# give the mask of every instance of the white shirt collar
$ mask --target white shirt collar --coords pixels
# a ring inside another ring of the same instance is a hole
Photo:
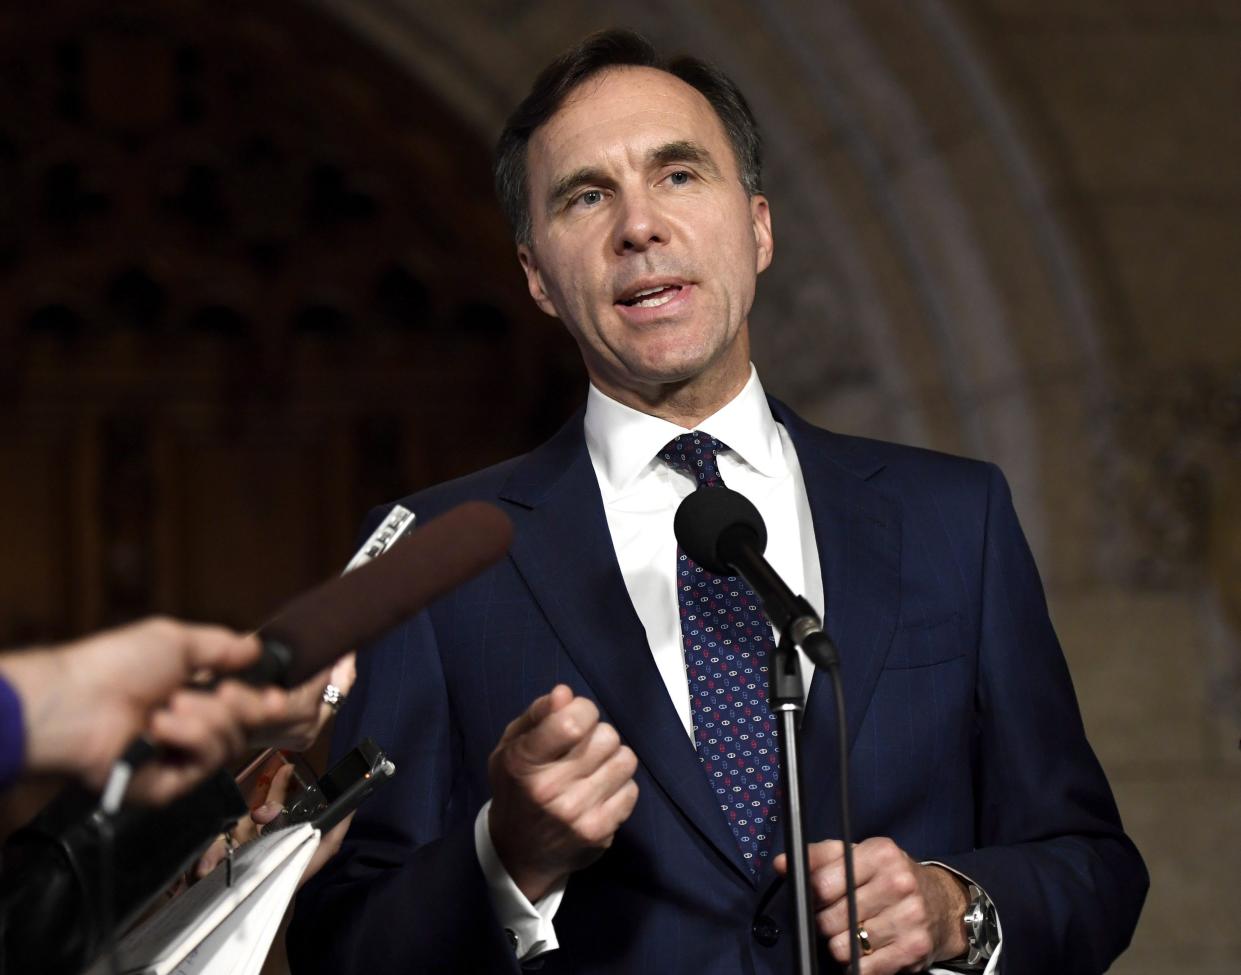
[[[587,446],[605,496],[612,496],[630,486],[643,473],[659,463],[657,455],[667,443],[687,429],[663,419],[633,409],[607,396],[591,384],[588,393],[584,421]],[[741,391],[718,411],[694,427],[727,445],[739,459],[764,476],[776,477],[787,471],[781,439],[757,373],[751,363],[749,379]]]

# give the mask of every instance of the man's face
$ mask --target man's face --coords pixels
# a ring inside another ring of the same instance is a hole
[[[533,230],[531,243],[518,249],[531,294],[544,312],[562,319],[579,345],[590,377],[601,390],[630,405],[657,400],[661,389],[691,383],[706,399],[732,396],[748,378],[749,347],[747,321],[758,274],[771,262],[772,238],[767,202],[762,196],[749,197],[741,184],[732,147],[714,110],[698,91],[673,76],[653,69],[626,67],[606,70],[581,84],[552,118],[534,133],[527,148],[528,191]]]

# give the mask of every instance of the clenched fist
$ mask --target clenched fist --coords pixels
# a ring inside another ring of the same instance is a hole
[[[610,846],[616,831],[633,810],[639,791],[633,778],[638,759],[612,726],[599,720],[598,708],[588,698],[576,697],[568,686],[558,684],[550,693],[536,699],[524,713],[509,724],[488,761],[492,800],[489,817],[490,836],[502,863],[522,893],[533,903],[571,873],[592,863]]]

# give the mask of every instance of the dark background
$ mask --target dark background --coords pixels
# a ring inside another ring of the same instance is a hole
[[[0,646],[66,637],[156,611],[249,628],[286,597],[338,569],[348,557],[359,520],[369,507],[523,449],[554,429],[584,392],[571,345],[527,300],[504,223],[490,197],[489,147],[448,112],[438,98],[307,4],[64,3],[0,15],[0,536]]]

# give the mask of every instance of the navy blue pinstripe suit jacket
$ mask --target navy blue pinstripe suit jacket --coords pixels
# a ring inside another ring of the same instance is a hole
[[[513,518],[517,531],[510,558],[387,636],[360,658],[360,680],[338,720],[334,752],[369,734],[391,751],[399,774],[359,812],[341,853],[300,895],[288,941],[294,973],[517,971],[473,852],[472,821],[489,794],[485,762],[507,723],[558,681],[593,699],[640,758],[638,807],[601,860],[572,877],[555,923],[561,947],[538,963],[546,973],[783,973],[792,971],[789,906],[782,890],[766,911],[786,933],[773,945],[760,944],[753,932],[756,906],[773,877],[751,877],[666,692],[615,560],[579,413],[551,440],[527,455],[403,500],[424,521],[468,498],[495,502]],[[1148,884],[1143,862],[1122,827],[1106,780],[1086,740],[1070,678],[1047,613],[1042,588],[1001,474],[991,465],[811,428],[774,399],[772,411],[793,437],[807,487],[826,593],[826,625],[841,651],[852,768],[855,834],[892,836],[914,859],[941,861],[980,882],[996,903],[1004,930],[1003,971],[1009,975],[1100,973],[1129,942]],[[820,673],[811,685],[804,728],[809,837],[837,836],[835,707]]]

